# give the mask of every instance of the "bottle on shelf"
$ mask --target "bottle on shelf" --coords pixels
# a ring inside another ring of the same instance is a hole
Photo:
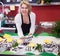
[[[41,0],[41,5],[45,4],[44,3],[44,0]]]

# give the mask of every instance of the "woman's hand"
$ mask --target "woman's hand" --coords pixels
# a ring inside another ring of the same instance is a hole
[[[32,36],[32,33],[29,33],[28,36]]]
[[[24,37],[22,37],[19,39],[24,39]]]
[[[19,39],[24,40],[25,37],[22,37]]]

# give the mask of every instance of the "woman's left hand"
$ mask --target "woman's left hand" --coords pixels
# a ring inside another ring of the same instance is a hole
[[[32,33],[29,33],[28,36],[32,36]]]

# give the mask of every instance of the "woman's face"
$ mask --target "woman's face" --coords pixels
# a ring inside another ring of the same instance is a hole
[[[22,15],[27,15],[28,13],[28,8],[26,4],[22,4],[21,9],[20,8]]]

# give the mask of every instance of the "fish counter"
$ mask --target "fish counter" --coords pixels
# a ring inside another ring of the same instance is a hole
[[[35,34],[32,36],[27,36],[24,38],[20,39],[18,35],[15,33],[3,33],[5,34],[0,34],[0,55],[9,55],[7,56],[12,55],[16,56],[14,55],[21,56],[19,55],[30,56],[28,55],[32,56],[31,55],[35,56],[40,55],[38,56],[42,55],[40,56],[46,56],[44,54],[51,56],[55,56],[58,55],[59,49],[58,44],[59,46],[60,40],[60,39],[58,39],[52,36],[38,36]]]

